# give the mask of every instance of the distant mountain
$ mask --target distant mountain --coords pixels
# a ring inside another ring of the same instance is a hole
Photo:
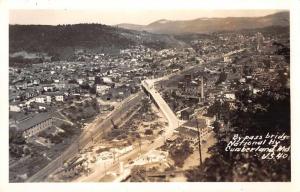
[[[118,27],[126,29],[136,30],[141,31],[143,30],[144,25],[131,24],[127,23],[121,23],[123,24],[118,24],[117,27]]]
[[[60,25],[56,26],[42,25],[9,25],[9,51],[11,56],[17,52],[25,51],[29,53],[45,53],[49,55],[55,55],[64,58],[73,53],[76,48],[80,48],[104,52],[118,51],[121,49],[128,48],[133,45],[144,45],[148,47],[160,49],[161,48],[182,46],[182,42],[169,35],[152,34],[148,32],[136,31],[121,28],[98,24],[78,24],[74,25]]]
[[[121,27],[128,29],[140,30],[147,31],[152,33],[167,34],[173,34],[196,33],[207,33],[219,31],[233,31],[237,30],[246,29],[262,28],[272,26],[289,26],[289,12],[281,12],[261,17],[238,17],[216,18],[200,18],[192,20],[177,21],[165,20],[166,19],[159,20],[144,26],[138,25],[129,24],[123,25],[117,25]]]

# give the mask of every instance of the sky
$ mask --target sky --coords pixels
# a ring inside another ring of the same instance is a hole
[[[52,25],[65,24],[88,23],[98,23],[112,25],[123,23],[141,24],[145,25],[160,19],[175,20],[187,20],[206,17],[254,17],[263,16],[277,12],[281,10],[258,10],[260,9],[252,10],[233,10],[191,9],[122,9],[101,9],[97,10],[93,9],[74,10],[64,9],[15,9],[9,11],[9,24],[41,24]]]

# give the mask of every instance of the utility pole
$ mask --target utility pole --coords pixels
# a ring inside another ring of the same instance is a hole
[[[62,156],[59,157],[60,166],[63,166],[64,165]]]
[[[197,129],[198,133],[198,145],[200,160],[200,168],[202,165],[202,160],[201,145],[201,134],[200,129],[198,123],[198,119],[196,118]]]
[[[204,81],[203,83],[204,79],[202,74],[201,81],[201,99],[203,102],[204,98]]]
[[[104,165],[105,175],[107,175],[106,162],[104,162]]]
[[[93,144],[94,142],[94,137],[90,130],[87,130],[87,132],[89,135],[89,136],[91,140]]]
[[[142,143],[141,145],[141,139],[139,139],[139,152],[141,156],[141,147]]]
[[[80,143],[78,142],[80,142],[78,138],[77,141],[77,151],[80,152]]]

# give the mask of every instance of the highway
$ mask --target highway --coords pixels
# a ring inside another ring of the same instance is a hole
[[[112,128],[111,120],[112,118],[116,124],[122,121],[122,117],[126,114],[126,111],[128,111],[140,103],[143,93],[139,92],[122,101],[118,107],[116,108],[102,120],[100,115],[94,121],[94,122],[88,125],[83,133],[79,137],[79,138],[74,141],[72,145],[71,145],[59,156],[38,172],[33,175],[26,180],[26,182],[41,182],[46,180],[44,179],[57,169],[63,165],[63,162],[75,156],[79,151],[79,149],[83,148],[94,140],[100,137]]]
[[[160,111],[161,110],[168,122],[168,126],[166,130],[165,131],[165,137],[169,137],[172,135],[174,130],[179,126],[180,122],[180,121],[172,110],[169,106],[157,91],[154,86],[154,82],[155,84],[156,80],[144,80],[142,83],[142,85],[151,96],[151,97],[159,107]]]
[[[141,150],[137,147],[132,151],[120,157],[119,161],[121,161],[125,164],[123,165],[128,167],[127,171],[133,166],[128,164],[128,160],[134,160],[138,159],[141,155],[146,153],[151,150],[156,149],[163,145],[166,139],[170,138],[173,134],[175,129],[182,125],[184,122],[179,120],[175,114],[159,93],[155,88],[155,85],[162,86],[167,86],[171,83],[175,81],[175,82],[185,74],[189,74],[189,73],[197,71],[201,71],[204,69],[204,65],[197,65],[195,66],[187,67],[187,68],[177,73],[170,74],[166,76],[154,79],[150,79],[142,81],[142,86],[151,98],[157,105],[167,120],[168,121],[168,125],[165,129],[163,136],[159,136],[151,143],[144,145]],[[118,168],[118,164],[114,163],[110,168],[106,168],[106,170],[98,169],[93,173],[89,176],[85,178],[80,180],[81,181],[97,182],[103,177],[105,176],[106,172],[116,172]],[[210,62],[206,65],[221,60],[218,58]],[[131,173],[127,172],[124,172],[122,176],[126,175]],[[118,181],[120,178],[115,179]]]
[[[116,124],[122,121],[122,116],[133,107],[137,105],[142,98],[143,93],[141,92],[136,94],[131,96],[123,101],[118,108],[117,108],[111,113],[102,121],[102,119],[98,118],[91,124],[90,124],[77,140],[61,155],[51,162],[45,167],[35,174],[29,178],[26,182],[35,182],[44,181],[45,178],[52,173],[57,169],[63,165],[63,162],[73,157],[78,153],[80,148],[87,146],[91,141],[100,137],[107,131],[108,131],[112,128],[111,121],[112,118]],[[170,82],[175,81],[183,75],[191,72],[197,70],[202,70],[204,65],[198,65],[189,67],[179,72],[155,79],[151,79],[142,81],[142,86],[146,92],[148,92],[163,114],[168,121],[168,125],[165,130],[164,135],[158,137],[150,144],[144,146],[142,151],[147,152],[150,150],[155,149],[163,145],[166,139],[170,138],[173,134],[174,130],[178,127],[183,123],[179,120],[171,109],[154,87],[155,84],[158,84],[162,86],[167,86]],[[92,175],[82,181],[98,181],[103,175],[104,171],[98,168]],[[122,158],[123,161],[126,162],[130,159],[137,159],[141,152],[136,149],[131,152],[123,157]],[[114,165],[110,167],[105,171],[116,169],[116,164],[113,164]],[[205,64],[207,65],[221,59],[221,57],[213,60]]]
[[[183,122],[180,121],[175,114],[154,87],[154,83],[158,80],[143,80],[142,85],[145,89],[151,96],[151,97],[156,103],[168,122],[168,126],[165,129],[164,135],[157,137],[153,142],[149,143],[143,143],[140,149],[137,145],[134,150],[120,157],[118,161],[116,161],[111,165],[104,168],[100,167],[93,172],[89,175],[85,177],[81,177],[75,181],[84,182],[95,182],[99,181],[103,177],[104,177],[107,172],[113,172],[117,171],[118,167],[118,162],[124,162],[125,166],[130,160],[135,160],[140,157],[140,155],[144,154],[163,145],[166,139],[170,138],[173,134],[175,129],[180,126]]]
[[[175,81],[179,78],[184,74],[190,73],[192,71],[198,70],[202,70],[204,66],[195,66],[189,67],[182,71],[178,73],[173,74],[155,79],[144,80],[141,84],[145,91],[149,93],[150,96],[155,102],[167,120],[169,125],[165,129],[164,135],[158,137],[151,143],[144,145],[141,150],[138,146],[132,151],[126,154],[119,158],[119,161],[124,161],[124,167],[126,162],[127,164],[129,160],[134,160],[138,158],[142,154],[146,153],[151,150],[158,148],[163,145],[166,139],[170,138],[173,134],[175,129],[180,126],[183,122],[179,120],[175,114],[168,105],[155,88],[154,84],[166,85],[175,80]],[[104,177],[106,172],[112,172],[117,170],[118,166],[117,162],[114,162],[112,165],[108,166],[104,169],[99,167],[91,174],[85,177],[82,177],[76,180],[80,182],[97,182],[103,177]]]

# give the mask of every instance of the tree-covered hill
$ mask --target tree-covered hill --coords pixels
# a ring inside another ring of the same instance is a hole
[[[180,46],[180,42],[171,36],[165,35],[152,34],[147,32],[141,32],[130,30],[99,24],[77,24],[73,25],[60,25],[56,26],[44,25],[9,25],[9,50],[10,54],[22,51],[38,53],[46,53],[50,55],[58,55],[63,58],[66,54],[66,50],[72,51],[77,48],[90,49],[105,52],[113,51],[128,48],[133,45],[144,45],[148,47],[158,48],[163,48],[171,46]]]

